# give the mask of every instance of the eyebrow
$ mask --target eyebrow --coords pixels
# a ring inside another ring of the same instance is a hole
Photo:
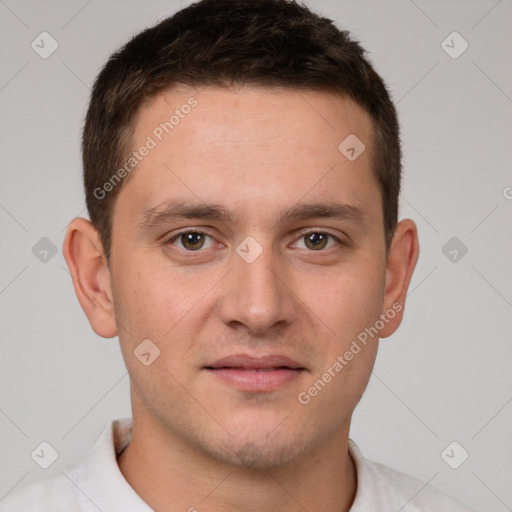
[[[236,223],[239,217],[222,205],[211,203],[191,203],[178,200],[170,200],[156,207],[143,212],[141,220],[138,224],[140,231],[151,229],[160,225],[181,219],[194,219],[215,220],[227,223]],[[274,226],[288,221],[307,220],[317,218],[325,218],[348,221],[360,224],[365,220],[366,214],[357,206],[334,202],[322,202],[320,203],[298,203],[287,210],[283,210]]]

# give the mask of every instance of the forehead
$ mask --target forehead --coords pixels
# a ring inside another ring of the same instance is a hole
[[[244,87],[236,89],[204,87],[175,89],[161,93],[141,108],[135,123],[132,146],[137,152],[145,146],[151,147],[138,162],[123,193],[135,208],[144,211],[175,198],[218,203],[226,202],[242,211],[249,205],[278,205],[280,210],[286,205],[295,203],[307,195],[309,199],[339,200],[351,204],[364,202],[378,187],[372,171],[373,125],[368,114],[350,99],[323,92]],[[355,159],[347,158],[346,140],[360,155]]]
[[[210,141],[221,142],[232,146],[243,143],[268,143],[295,144],[310,141],[305,149],[317,148],[318,152],[335,149],[342,138],[349,134],[357,135],[370,145],[372,136],[372,122],[369,115],[350,98],[319,91],[249,86],[230,88],[205,86],[196,88],[182,87],[164,91],[144,104],[140,109],[134,124],[134,144],[141,143],[150,134],[158,143],[173,140],[180,143],[186,137],[189,143],[194,143],[194,135],[199,135],[205,144]]]

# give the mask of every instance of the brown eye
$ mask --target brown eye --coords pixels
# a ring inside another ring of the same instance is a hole
[[[311,251],[320,252],[327,248],[327,249],[332,247],[337,244],[340,245],[341,243],[339,239],[333,235],[329,233],[317,231],[313,231],[302,235],[298,242],[296,242],[295,246],[301,248],[305,248]],[[328,248],[329,241],[331,238],[333,242]],[[303,245],[298,243],[303,240],[304,242],[304,246],[300,246]]]
[[[303,237],[306,242],[306,246],[311,249],[316,250],[320,249],[324,249],[327,244],[329,235],[324,233],[320,233],[314,232]]]
[[[196,250],[201,248],[204,244],[204,235],[200,233],[189,232],[180,235],[180,239],[184,247],[189,250]]]
[[[179,243],[178,247],[187,251],[193,252],[205,248],[205,243],[207,238],[212,239],[211,235],[198,231],[185,231],[177,234],[167,241],[167,243],[172,245],[176,242],[180,242]]]

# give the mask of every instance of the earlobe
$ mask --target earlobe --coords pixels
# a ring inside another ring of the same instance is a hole
[[[397,330],[402,320],[405,306],[405,302],[408,289],[419,255],[419,244],[416,225],[411,219],[404,219],[397,225],[392,243],[389,251],[386,269],[386,278],[384,304],[382,313],[388,320],[383,328],[380,332],[380,337],[384,338],[389,336]]]
[[[104,254],[103,247],[98,232],[88,220],[81,218],[76,218],[69,224],[63,247],[63,253],[71,275],[76,295],[88,319],[93,330],[99,335],[106,338],[117,336],[117,328],[115,319],[110,278],[110,274]]]

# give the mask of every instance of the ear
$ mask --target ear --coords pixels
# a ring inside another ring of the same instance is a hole
[[[389,250],[386,267],[386,278],[385,291],[382,315],[385,315],[387,320],[380,332],[380,337],[384,338],[389,336],[397,330],[402,321],[408,287],[419,256],[419,245],[416,224],[410,219],[404,219],[397,225],[393,239]]]
[[[114,312],[110,275],[101,240],[97,231],[88,220],[81,218],[76,218],[69,224],[63,247],[63,253],[71,275],[76,295],[88,319],[93,330],[100,336],[107,338],[115,337],[118,332]]]

